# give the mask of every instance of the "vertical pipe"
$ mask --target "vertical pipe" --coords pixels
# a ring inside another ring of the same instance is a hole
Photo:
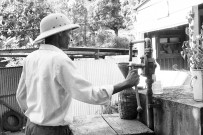
[[[137,113],[138,111],[137,119],[140,120],[140,114],[142,110],[142,107],[141,107],[139,95],[137,85],[134,86],[136,96],[137,106]],[[132,63],[132,53],[133,43],[130,43],[129,48],[129,65],[132,66],[131,63],[132,65],[131,61]],[[129,71],[134,68],[136,67],[131,67],[130,66]],[[136,74],[138,74],[138,69],[137,72]]]
[[[146,70],[146,75],[147,79],[146,80],[147,86],[146,101],[147,121],[147,125],[150,129],[154,130],[154,125],[153,112],[153,108],[149,106],[152,104],[152,85],[153,81],[152,76],[154,73],[154,69],[155,71],[154,64],[156,64],[152,61],[149,60],[152,59],[152,49],[151,40],[148,38],[146,38],[145,41],[145,54],[147,58],[147,61],[148,63],[146,68],[145,66]]]
[[[152,84],[153,80],[152,82],[152,76],[147,76],[147,81],[146,79],[147,85],[147,90],[146,97],[146,101],[147,115],[147,126],[152,130],[154,130],[154,126],[153,121],[154,123],[153,114],[153,108],[148,105],[152,104]]]
[[[154,130],[154,125],[153,112],[153,108],[149,105],[152,105],[152,85],[153,81],[152,76],[155,72],[155,68],[156,66],[155,61],[152,56],[153,55],[152,53],[153,51],[151,41],[149,38],[145,38],[145,40],[139,41],[131,42],[129,46],[129,62],[133,61],[132,60],[132,50],[133,44],[143,42],[145,43],[145,59],[143,56],[144,61],[143,61],[145,65],[143,71],[144,69],[144,74],[142,75],[145,75],[147,79],[146,80],[147,85],[146,102],[147,119],[147,125],[150,129]]]
[[[129,46],[129,62],[132,62],[132,53],[133,43],[130,43]]]

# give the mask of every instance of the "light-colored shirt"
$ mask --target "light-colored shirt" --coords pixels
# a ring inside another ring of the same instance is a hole
[[[70,122],[65,120],[72,98],[84,102],[92,104],[109,104],[111,96],[113,92],[113,85],[108,85],[100,87],[93,86],[90,82],[83,78],[78,72],[76,67],[70,58],[60,49],[52,45],[42,44],[38,50],[31,53],[27,56],[24,62],[23,69],[19,83],[16,95],[18,103],[21,109],[25,111],[25,115],[30,119],[30,121],[36,124],[43,125],[52,126],[65,125]]]

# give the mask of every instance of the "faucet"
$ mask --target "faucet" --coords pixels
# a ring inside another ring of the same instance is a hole
[[[152,56],[153,49],[152,48],[151,39],[149,38],[145,38],[144,40],[134,41],[130,42],[129,49],[129,63],[130,61],[129,67],[130,65],[131,69],[133,68],[137,68],[135,69],[141,68],[142,72],[141,75],[145,76],[146,78],[147,89],[146,96],[146,102],[147,120],[147,125],[150,129],[154,130],[154,126],[153,111],[153,107],[155,107],[155,105],[151,102],[153,102],[152,99],[153,92],[152,91],[152,86],[153,80],[152,76],[155,72],[156,65],[155,60]],[[141,61],[141,63],[140,64],[134,63],[132,61],[132,49],[134,44],[139,43],[141,43],[144,42],[145,48],[144,52],[144,56],[140,57]],[[139,103],[140,103],[140,101],[136,101]]]

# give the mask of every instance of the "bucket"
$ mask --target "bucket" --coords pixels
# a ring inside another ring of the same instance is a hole
[[[129,63],[127,62],[121,62],[123,63],[118,63],[118,66],[121,72],[125,78],[127,77],[129,70],[129,66],[128,68]]]
[[[132,88],[128,88],[130,89],[126,89],[120,92],[119,95],[118,109],[120,118],[123,119],[136,119],[137,115],[138,111],[137,113],[137,108],[136,93],[134,89]],[[129,66],[128,68],[129,63],[125,62],[121,63],[118,63],[118,66],[122,73],[125,78],[127,77],[129,70]]]
[[[203,101],[203,69],[192,69],[191,71],[192,75],[191,82],[191,87],[193,88],[193,92],[194,100],[197,101]]]

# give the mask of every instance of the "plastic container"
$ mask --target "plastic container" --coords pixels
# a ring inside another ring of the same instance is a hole
[[[155,81],[152,85],[152,90],[153,94],[163,94],[163,88],[161,82],[162,81]]]

